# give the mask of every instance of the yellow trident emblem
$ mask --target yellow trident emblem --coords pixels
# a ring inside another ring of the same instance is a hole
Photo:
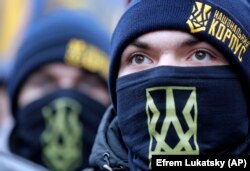
[[[43,116],[45,120],[45,130],[41,137],[41,141],[43,145],[42,156],[43,154],[43,159],[49,168],[55,171],[72,171],[80,165],[82,160],[81,156],[82,152],[82,141],[81,137],[83,133],[82,132],[82,126],[79,120],[80,110],[81,112],[81,107],[79,103],[73,99],[64,97],[64,98],[56,99],[47,106],[42,109]]]
[[[204,4],[200,2],[196,2],[194,6],[193,5],[192,13],[188,20],[187,19],[187,23],[190,29],[191,33],[195,33],[203,31],[207,30],[206,29],[207,24],[211,14],[211,6]]]
[[[199,149],[197,141],[197,118],[198,114],[196,94],[196,87],[189,87],[169,86],[167,87],[155,87],[146,89],[146,95],[147,101],[146,106],[146,110],[148,121],[148,129],[150,138],[149,151],[149,161],[151,161],[152,155],[190,155],[199,154]],[[158,96],[154,96],[155,93],[161,93],[162,96],[166,97],[165,102],[165,111],[159,110],[156,102],[154,101],[160,97]],[[177,93],[185,93],[187,98],[184,104],[182,95],[178,100],[178,96],[173,95]],[[182,106],[175,106],[178,101],[182,102]],[[160,118],[162,122],[159,122]]]

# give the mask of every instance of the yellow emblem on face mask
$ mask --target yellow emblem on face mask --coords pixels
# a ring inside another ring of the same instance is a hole
[[[197,120],[198,114],[196,92],[196,87],[190,87],[168,86],[166,87],[155,87],[146,89],[146,95],[147,101],[146,106],[146,110],[148,121],[148,129],[150,138],[149,153],[149,161],[151,161],[152,155],[190,155],[199,154],[199,147],[197,141]],[[156,93],[164,93],[166,98],[165,101],[165,112],[158,109],[153,94]],[[174,94],[179,92],[188,94],[188,98],[186,99],[186,103],[183,108],[175,104],[179,100]],[[176,140],[175,145],[173,142],[173,135]],[[160,119],[164,121],[159,123],[159,122]],[[182,121],[178,120],[182,117]],[[149,166],[151,168],[151,162]]]
[[[80,110],[81,112],[81,107],[79,103],[73,99],[69,98],[61,98],[54,101],[50,104],[42,109],[43,116],[45,120],[45,131],[42,133],[41,140],[43,146],[42,151],[42,156],[44,161],[48,167],[54,171],[72,171],[78,167],[83,159],[81,158],[82,154],[82,134],[83,129],[81,124],[79,120]]]

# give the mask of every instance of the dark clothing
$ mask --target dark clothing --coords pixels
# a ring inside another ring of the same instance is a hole
[[[98,132],[92,150],[92,152],[89,159],[90,165],[96,169],[94,170],[112,171],[116,170],[120,170],[124,171],[129,170],[128,161],[129,154],[128,153],[126,146],[123,141],[121,135],[116,114],[114,111],[113,106],[109,107],[105,113],[99,126]],[[130,126],[135,126],[133,125],[127,125]]]
[[[117,117],[114,111],[112,106],[110,106],[105,113],[103,118],[99,126],[98,132],[96,138],[89,161],[91,162],[89,163],[97,169],[95,170],[129,170],[128,168],[128,164],[127,160],[128,158],[127,149],[123,141],[122,140],[120,131],[118,127]]]

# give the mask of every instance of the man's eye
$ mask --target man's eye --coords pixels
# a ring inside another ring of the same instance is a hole
[[[206,51],[204,50],[198,50],[194,52],[191,57],[193,59],[191,60],[198,61],[211,60],[212,59],[212,55]]]
[[[152,60],[148,57],[147,57],[144,55],[138,54],[133,55],[130,59],[131,66],[132,65],[137,65],[144,64],[148,64],[152,63]]]
[[[50,78],[43,78],[39,81],[38,82],[39,86],[48,87],[52,87],[50,86],[57,84],[54,82],[56,81]]]

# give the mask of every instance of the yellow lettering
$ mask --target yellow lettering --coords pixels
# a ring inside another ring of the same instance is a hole
[[[221,21],[222,17],[224,16],[222,15],[224,14],[220,13],[217,19]]]
[[[106,56],[103,52],[91,45],[89,45],[82,40],[80,40],[74,39],[70,41],[65,54],[65,62],[68,64],[79,67],[82,67],[87,70],[94,73],[99,73],[101,77],[105,79],[107,78],[108,72],[108,60]]]
[[[220,13],[218,10],[216,10],[214,16],[214,18],[218,19],[218,17]]]
[[[228,43],[228,48],[237,56],[239,61],[242,62],[244,54],[245,54],[250,44],[249,38],[242,32],[241,28],[223,13],[217,10],[216,10],[214,14],[214,17],[208,31],[208,34],[214,37],[218,40],[224,43]]]
[[[231,22],[231,20],[229,18],[226,25],[229,29],[230,28]]]
[[[89,49],[86,49],[84,54],[83,55],[82,66],[86,69],[92,72],[93,72],[92,67],[92,60],[89,53]]]
[[[232,34],[229,45],[228,46],[233,52],[233,49],[235,45],[237,40],[238,40],[236,36],[233,34]]]
[[[237,29],[237,25],[234,25],[233,29],[232,29],[234,33],[235,33]]]
[[[238,35],[241,33],[241,29],[239,28],[237,28],[237,30],[235,34]]]
[[[239,39],[237,39],[234,53],[236,55],[237,54],[239,50],[242,45],[243,44],[239,42]]]
[[[213,19],[212,23],[209,30],[208,34],[212,34],[210,35],[215,36],[216,27],[218,23],[219,22],[215,19]]]
[[[230,39],[232,34],[231,30],[229,29],[227,29],[223,39],[222,41],[225,42],[227,40],[225,39]]]
[[[247,39],[245,35],[243,33],[241,39],[242,39],[242,43],[246,45],[248,40]]]
[[[221,20],[221,22],[225,25],[226,25],[227,19],[228,19],[224,14]]]
[[[243,59],[242,55],[243,56],[246,51],[246,48],[243,46],[242,46],[239,52],[238,58],[241,63]]]
[[[219,40],[221,40],[225,32],[225,27],[221,22],[220,24],[216,34],[216,38]]]

